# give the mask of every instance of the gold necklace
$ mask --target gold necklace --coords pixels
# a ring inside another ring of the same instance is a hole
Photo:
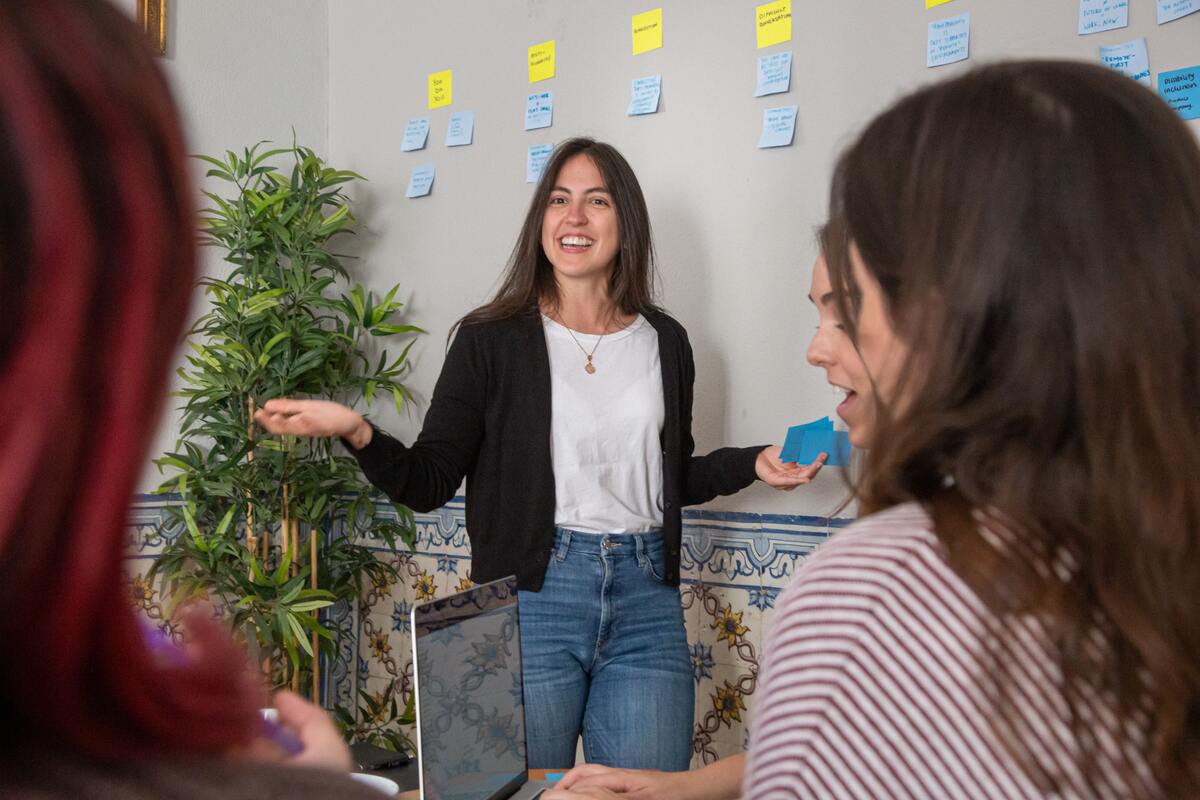
[[[590,353],[585,349],[579,341],[570,327],[563,324],[563,326],[584,355],[585,355],[587,360],[584,369],[588,374],[595,374],[596,368],[593,362],[593,356],[600,342],[606,334],[600,334]]]

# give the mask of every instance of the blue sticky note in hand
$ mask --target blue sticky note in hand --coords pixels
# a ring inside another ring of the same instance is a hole
[[[1158,73],[1158,92],[1164,101],[1178,112],[1185,120],[1200,119],[1200,65],[1193,67]]]
[[[433,164],[426,164],[414,168],[411,174],[406,193],[406,198],[413,198],[425,196],[430,194],[435,174],[435,168]]]
[[[547,91],[528,95],[526,105],[524,130],[531,130],[544,128],[552,126],[553,101],[552,92]]]
[[[757,61],[757,82],[754,96],[759,97],[772,94],[789,92],[790,86],[790,77],[792,57],[792,52],[782,52],[759,57]]]
[[[927,47],[927,67],[935,67],[964,60],[969,57],[970,18],[969,12],[960,15],[930,22],[928,26]]]
[[[850,459],[851,447],[847,432],[834,430],[833,420],[827,417],[807,424],[789,427],[780,456],[781,461],[802,464],[811,464],[823,452],[828,454],[827,466],[847,467]]]
[[[467,111],[453,113],[450,117],[445,142],[446,147],[470,145],[473,139],[473,132],[474,112]]]
[[[544,779],[548,782],[555,783],[561,780],[565,777],[566,773],[562,772],[547,772]]]
[[[798,110],[798,105],[764,109],[762,130],[758,144],[758,148],[769,148],[787,146],[792,144]]]
[[[551,144],[529,146],[527,154],[526,177],[526,183],[537,183],[540,179],[543,171],[550,158],[554,148]]]
[[[408,119],[400,151],[411,151],[424,149],[430,126],[430,118],[426,117]]]
[[[627,112],[628,116],[642,115],[656,113],[658,109],[661,92],[661,74],[632,80],[631,98]]]

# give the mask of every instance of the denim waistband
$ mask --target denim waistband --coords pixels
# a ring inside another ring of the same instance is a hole
[[[599,553],[618,554],[624,552],[642,555],[648,546],[662,544],[662,529],[636,533],[599,533],[583,532],[562,527],[555,527],[554,554],[560,559],[564,558],[568,551],[588,553]]]

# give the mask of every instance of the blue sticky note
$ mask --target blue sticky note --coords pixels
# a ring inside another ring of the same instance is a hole
[[[544,128],[552,126],[553,101],[552,92],[547,91],[528,95],[526,104],[524,130],[531,130]]]
[[[1185,120],[1200,119],[1200,65],[1166,72],[1160,72],[1158,76],[1158,92],[1164,101],[1178,112]]]
[[[1157,23],[1161,25],[1191,14],[1200,11],[1200,0],[1157,0]]]
[[[789,427],[780,456],[781,461],[803,464],[810,464],[823,452],[829,456],[826,465],[844,467],[850,463],[851,447],[847,431],[834,431],[832,419],[827,417],[810,423]]]
[[[1128,26],[1129,0],[1080,0],[1078,24],[1078,35],[1085,35]]]
[[[474,112],[467,111],[453,113],[450,117],[445,142],[446,147],[462,146],[472,144],[473,136]]]
[[[529,146],[527,155],[526,178],[526,183],[537,183],[540,179],[546,165],[549,160],[554,148],[551,144]]]
[[[430,118],[426,117],[408,119],[400,151],[411,151],[424,149],[430,126]]]
[[[1148,57],[1147,44],[1145,38],[1140,38],[1126,43],[1108,47],[1099,47],[1100,59],[1104,64],[1122,73],[1147,86],[1152,84]]]
[[[792,57],[792,52],[782,52],[761,56],[757,59],[757,82],[754,96],[758,97],[780,93],[787,93],[790,89],[790,80]]]
[[[767,148],[788,146],[792,144],[798,110],[798,105],[764,109],[762,130],[758,144],[758,148]]]
[[[935,67],[964,60],[969,57],[969,44],[970,16],[969,12],[960,15],[930,22],[928,26],[927,53],[927,67]]]
[[[545,776],[545,780],[552,783],[557,782],[561,780],[565,777],[566,773],[560,772],[547,772]]]
[[[661,74],[632,80],[631,98],[627,112],[628,116],[642,115],[656,113],[658,109],[661,91]]]
[[[429,195],[434,180],[435,168],[433,164],[425,164],[414,168],[411,174],[406,193],[406,198],[415,198]]]

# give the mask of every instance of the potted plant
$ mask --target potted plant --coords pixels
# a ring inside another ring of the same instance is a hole
[[[417,327],[397,321],[402,309],[395,286],[381,298],[353,283],[331,244],[356,224],[344,188],[360,175],[328,166],[308,147],[263,150],[261,143],[238,154],[230,150],[223,158],[199,156],[212,167],[206,174],[233,187],[229,197],[206,191],[211,204],[202,211],[201,242],[221,249],[232,268],[226,277],[202,279],[209,306],[190,331],[188,363],[177,371],[183,383],[180,434],[175,450],[155,461],[169,475],[157,492],[180,496],[168,526],[176,529],[147,578],[160,578],[169,611],[194,598],[207,598],[245,640],[272,685],[307,689],[319,703],[320,654],[332,653],[333,635],[320,614],[339,600],[354,603],[365,585],[395,580],[395,571],[358,540],[376,536],[394,551],[400,539],[411,548],[415,537],[412,512],[398,505],[398,523],[376,519],[375,495],[352,460],[324,439],[273,438],[255,428],[253,413],[269,398],[307,395],[366,405],[388,394],[400,412],[411,398],[403,383]],[[383,736],[376,707],[374,724],[363,729],[378,743],[397,747],[402,740]],[[367,351],[395,337],[408,339],[397,354]],[[292,163],[286,172],[273,162],[290,154]],[[405,717],[392,705],[391,720]]]

